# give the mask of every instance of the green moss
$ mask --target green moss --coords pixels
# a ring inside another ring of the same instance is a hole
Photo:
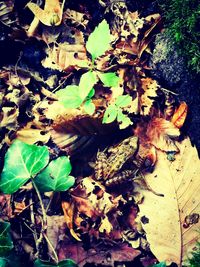
[[[177,46],[177,50],[183,55],[184,55],[187,61],[190,68],[200,74],[200,0],[158,0],[159,5],[163,14],[165,26],[167,30],[166,31],[170,36]]]
[[[184,265],[184,267],[199,267],[200,265],[200,241],[198,244],[197,242],[196,250],[191,253],[191,255],[187,261]]]

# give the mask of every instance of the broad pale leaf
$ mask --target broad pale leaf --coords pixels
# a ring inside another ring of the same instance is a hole
[[[35,261],[34,266],[35,267],[49,267],[53,266],[62,267],[78,267],[78,266],[73,260],[69,259],[61,261],[57,264],[55,264],[47,262],[42,261],[38,259],[38,260]]]
[[[2,256],[7,255],[5,254],[13,248],[13,245],[10,234],[10,223],[4,222],[0,222],[0,255]]]
[[[93,104],[91,99],[90,99],[85,102],[83,107],[85,112],[90,115],[92,115],[95,111],[95,107],[94,102]]]
[[[178,266],[182,266],[182,261],[187,258],[187,257],[196,244],[196,242],[200,237],[199,228],[200,230],[200,222],[198,218],[200,211],[200,187],[199,182],[200,166],[200,162],[196,148],[192,147],[190,140],[188,138],[179,143],[177,143],[180,153],[176,155],[176,159],[172,162],[168,161],[165,153],[158,151],[158,160],[155,171],[145,177],[148,183],[155,191],[164,195],[164,197],[160,197],[148,191],[144,191],[144,200],[143,204],[140,204],[140,215],[148,218],[149,222],[143,225],[152,252],[157,257],[160,262],[164,261],[167,263],[174,262],[178,264]],[[197,220],[191,220],[191,223],[185,227],[185,220],[187,216],[191,216],[197,214]]]
[[[56,92],[56,94],[60,103],[61,103],[67,108],[77,108],[81,105],[83,101],[81,97],[80,96],[79,91],[79,87],[75,85],[71,85],[69,86],[68,86],[64,89],[62,89]]]
[[[38,188],[41,192],[56,191],[65,191],[69,189],[74,183],[75,182],[74,177],[68,175],[71,171],[71,165],[70,161],[68,157],[62,156],[64,157],[60,157],[55,160],[51,161],[49,165],[39,174],[35,178],[34,180]]]
[[[3,170],[1,175],[0,184],[0,190],[7,194],[11,194],[15,192],[32,177],[36,175],[40,171],[48,164],[49,160],[49,154],[48,150],[46,146],[42,146],[30,145],[18,140],[16,140],[10,147],[7,152],[5,156],[5,161]]]
[[[120,78],[113,72],[109,72],[111,73],[98,73],[98,76],[104,85],[108,87],[116,87],[118,85],[119,81]]]
[[[114,121],[117,117],[118,110],[116,106],[114,105],[109,105],[104,114],[103,121],[101,122],[106,123],[110,123]]]
[[[97,78],[95,73],[91,71],[89,71],[82,75],[80,80],[79,87],[79,95],[83,102],[87,96],[88,96],[91,91],[93,87],[96,83],[97,82]]]
[[[86,48],[88,52],[92,55],[92,58],[93,60],[100,56],[104,54],[104,52],[108,50],[110,46],[111,38],[111,36],[108,23],[107,24],[106,20],[103,20],[95,29],[90,35],[86,44]]]
[[[126,107],[131,104],[132,98],[131,96],[127,95],[120,95],[122,96],[118,96],[115,102],[115,104],[119,107],[124,108],[122,107]]]

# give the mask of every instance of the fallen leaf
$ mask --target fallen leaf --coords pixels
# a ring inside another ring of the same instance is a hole
[[[62,1],[62,6],[61,8],[59,0],[46,0],[45,3],[44,10],[40,8],[37,4],[33,3],[32,2],[27,4],[27,6],[33,13],[37,19],[47,26],[51,26],[55,25],[56,26],[60,25],[62,18],[63,9],[65,0]]]
[[[83,247],[81,243],[77,244],[71,243],[67,240],[65,241],[64,241],[60,244],[60,248],[58,254],[60,260],[64,259],[69,258],[73,259],[78,265],[79,267],[83,267],[87,263],[98,265],[99,264],[105,266],[115,266],[115,262],[124,262],[124,261],[128,262],[134,260],[139,254],[140,256],[140,251],[132,248],[126,244],[122,243],[118,245],[114,244],[111,243],[109,246],[105,244],[99,245],[86,251]]]
[[[81,240],[78,235],[77,235],[73,229],[73,225],[74,209],[74,205],[73,203],[65,202],[67,201],[63,202],[62,203],[62,207],[64,214],[64,218],[68,228],[69,228],[71,234],[77,241],[81,241]]]
[[[175,112],[171,120],[171,121],[177,128],[181,128],[183,125],[185,121],[187,114],[188,107],[186,103],[184,102],[183,101]]]
[[[170,151],[174,151],[178,152],[178,149],[173,140],[173,138],[175,138],[179,136],[180,134],[180,132],[178,128],[171,123],[171,122],[161,118],[153,118],[149,123],[147,129],[147,134],[151,144],[155,146],[156,148],[166,152]]]
[[[18,108],[14,107],[4,107],[3,106],[2,111],[0,122],[0,127],[5,127],[10,130],[17,130],[15,129],[19,126],[18,125],[17,119],[19,115],[19,111]]]
[[[189,137],[180,143],[177,143],[180,153],[176,155],[176,160],[172,162],[167,161],[166,155],[158,150],[158,160],[155,171],[151,174],[146,175],[146,179],[149,185],[156,191],[163,194],[165,197],[160,197],[148,191],[143,191],[144,197],[144,202],[139,204],[140,212],[140,216],[145,216],[149,222],[143,225],[151,250],[159,261],[174,262],[178,264],[178,266],[182,266],[182,262],[186,259],[190,251],[195,247],[196,243],[200,236],[199,232],[200,224],[199,219],[190,224],[187,228],[184,228],[185,218],[189,215],[196,214],[200,214],[200,203],[199,199],[200,191],[199,182],[200,162],[196,148],[192,146]]]
[[[145,115],[149,115],[151,107],[152,107],[154,101],[157,96],[157,91],[159,88],[160,87],[156,80],[154,80],[151,78],[142,78],[141,81],[141,86],[144,92],[141,96],[140,98],[141,114]]]
[[[46,129],[37,129],[31,128],[32,123],[30,123],[25,127],[16,132],[16,138],[23,142],[27,143],[28,144],[33,144],[37,142],[43,142],[41,143],[45,144],[49,141],[50,137],[50,132]]]

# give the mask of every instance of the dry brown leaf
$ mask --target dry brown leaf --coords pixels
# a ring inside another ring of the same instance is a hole
[[[151,174],[146,175],[146,179],[149,185],[156,191],[164,194],[164,197],[160,197],[148,191],[144,191],[144,202],[139,205],[140,209],[140,216],[145,216],[150,221],[143,225],[152,252],[157,257],[159,261],[174,262],[181,266],[183,261],[187,258],[189,252],[195,247],[196,243],[200,236],[199,230],[200,228],[200,221],[198,220],[191,222],[188,226],[188,228],[184,228],[185,218],[189,215],[200,214],[200,201],[199,197],[200,193],[199,179],[200,169],[200,162],[196,148],[192,147],[190,140],[188,138],[176,145],[179,147],[180,153],[176,157],[175,162],[169,162],[166,157],[166,155],[158,150],[158,160],[155,171]]]
[[[116,266],[116,262],[128,262],[134,260],[139,254],[140,256],[140,251],[135,249],[134,249],[127,244],[122,243],[117,245],[112,243],[110,244],[99,244],[94,247],[87,250],[84,249],[81,243],[75,244],[71,242],[70,244],[69,240],[65,240],[60,244],[60,248],[58,252],[59,260],[63,260],[67,258],[71,258],[72,259],[77,263],[79,267],[83,267],[86,263],[90,263],[90,266],[112,266],[112,267]]]
[[[16,132],[16,138],[24,142],[29,144],[33,144],[37,142],[41,142],[45,144],[49,141],[50,137],[50,133],[47,129],[41,130],[43,129],[33,129],[29,126],[31,126],[31,124],[30,122],[27,126],[20,130]]]
[[[16,129],[18,126],[17,117],[18,119],[19,112],[18,108],[14,107],[3,107],[2,110],[2,114],[0,114],[0,127],[5,127],[10,130],[16,130]]]
[[[62,207],[64,214],[64,218],[68,228],[69,228],[71,234],[77,241],[81,241],[81,240],[78,235],[74,232],[73,227],[74,208],[74,204],[73,203],[65,202],[67,201],[63,202],[62,203]]]
[[[178,128],[174,126],[171,122],[161,118],[153,118],[148,125],[147,130],[147,134],[151,144],[155,146],[156,148],[166,152],[173,151],[179,152],[175,144],[174,143],[173,138],[175,138],[179,136],[180,134],[180,132]]]
[[[183,101],[175,112],[171,120],[171,121],[177,128],[181,128],[183,125],[185,121],[187,115],[188,107],[186,103],[184,102]]]
[[[144,91],[145,92],[141,95],[140,100],[141,114],[145,115],[149,115],[151,107],[152,107],[155,97],[157,97],[157,91],[160,87],[156,80],[154,80],[151,78],[142,78],[141,81],[142,85],[141,83],[142,88]]]
[[[46,0],[45,3],[44,10],[40,8],[37,4],[33,3],[28,3],[27,6],[33,13],[37,19],[43,23],[44,25],[49,26],[56,25],[56,26],[61,24],[62,18],[63,9],[65,0],[62,1],[62,6],[61,8],[59,0]]]

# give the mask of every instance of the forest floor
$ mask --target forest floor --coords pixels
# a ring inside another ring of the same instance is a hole
[[[198,265],[190,265],[189,260],[198,250],[200,219],[199,183],[200,163],[198,153],[200,146],[200,141],[198,128],[200,124],[200,100],[198,76],[189,72],[182,58],[165,35],[162,16],[156,1],[81,0],[60,2],[56,0],[36,1],[8,1],[0,2],[0,55],[0,197],[0,267],[23,266],[77,266],[92,267],[111,266],[115,267],[186,266],[198,267]]]

